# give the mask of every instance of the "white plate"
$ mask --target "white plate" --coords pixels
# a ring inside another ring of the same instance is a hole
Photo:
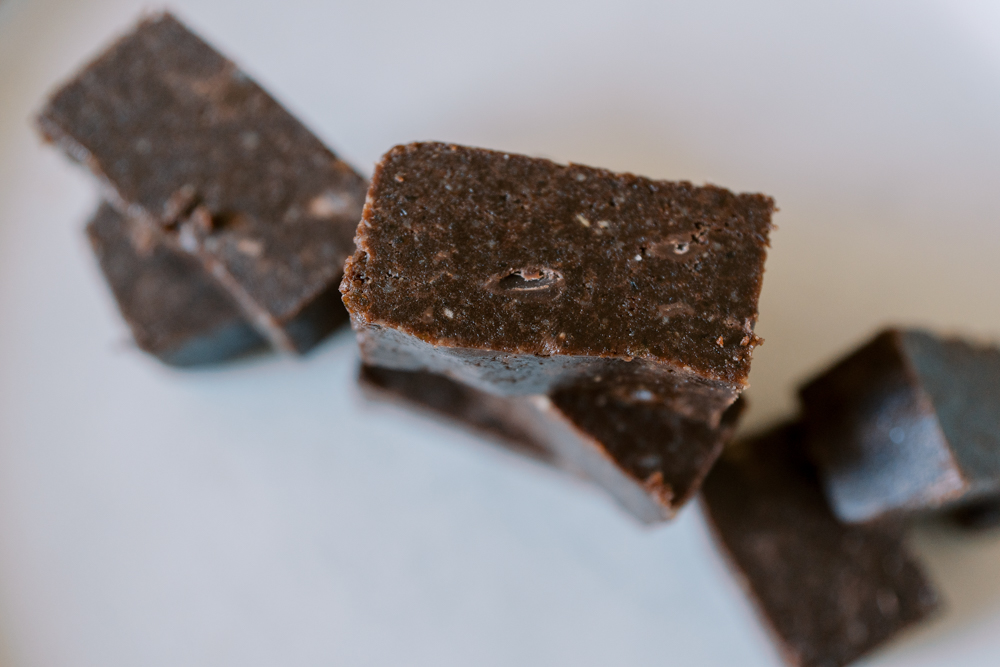
[[[146,4],[130,0],[3,0],[0,10],[0,643],[11,666],[500,665],[761,666],[778,664],[778,657],[712,546],[694,507],[671,526],[642,531],[596,491],[482,446],[472,437],[392,407],[364,405],[352,385],[357,352],[345,331],[303,361],[269,358],[204,372],[173,372],[133,349],[80,231],[97,198],[87,176],[37,140],[29,121],[48,92],[135,20]],[[1000,336],[1000,56],[997,13],[986,3],[689,3],[526,0],[505,3],[176,0],[179,15],[253,74],[344,156],[365,171],[392,144],[420,139],[448,140],[772,194],[781,208],[766,277],[758,332],[768,340],[753,365],[751,429],[794,411],[794,384],[888,322],[922,324],[989,337]],[[1000,538],[924,528],[917,541],[951,606],[946,614],[870,658],[871,665],[995,665],[1000,651]]]

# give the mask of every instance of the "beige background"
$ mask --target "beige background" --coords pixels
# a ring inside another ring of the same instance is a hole
[[[132,349],[80,232],[97,199],[87,177],[37,140],[28,122],[47,92],[134,20],[148,4],[126,0],[7,0],[0,2],[0,634],[9,665],[706,665],[776,666],[778,658],[710,543],[696,507],[670,526],[643,532],[595,491],[484,447],[468,436],[391,407],[364,405],[352,386],[357,354],[346,332],[303,361],[269,358],[199,373],[169,371]],[[246,68],[349,160],[366,172],[390,145],[420,139],[448,140],[771,194],[780,206],[757,330],[767,341],[754,359],[749,430],[794,412],[794,385],[887,323],[900,322],[1000,339],[1000,200],[1000,12],[990,2],[560,2],[350,2],[184,0],[173,3],[182,18]],[[868,665],[995,665],[1000,649],[1000,540],[927,525],[916,538],[949,602],[948,613],[870,659]]]

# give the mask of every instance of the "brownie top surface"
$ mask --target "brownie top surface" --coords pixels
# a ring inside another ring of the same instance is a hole
[[[292,314],[309,298],[339,276],[343,260],[353,251],[352,237],[364,202],[366,181],[338,158],[248,76],[167,13],[143,21],[53,95],[38,119],[42,132],[109,185],[114,194],[113,204],[168,227],[200,205],[211,220],[210,240],[204,245],[260,304],[280,317]]]
[[[938,605],[937,594],[904,543],[901,523],[882,522],[862,526],[839,524],[826,503],[815,472],[804,453],[802,427],[798,424],[786,424],[751,440],[742,441],[727,450],[707,478],[703,490],[706,506],[719,537],[744,575],[752,593],[774,630],[783,639],[791,664],[821,667],[844,666],[911,624],[930,614]]]
[[[387,153],[377,167],[342,290],[356,322],[393,327],[435,344],[512,353],[643,358],[666,362],[715,379],[745,382],[753,347],[760,341],[753,334],[774,202],[764,195],[736,195],[722,188],[661,181],[577,165],[563,166],[544,159],[437,143],[398,146]]]

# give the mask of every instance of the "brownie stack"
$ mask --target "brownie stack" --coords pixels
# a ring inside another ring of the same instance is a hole
[[[666,520],[694,495],[731,434],[743,405],[736,400],[745,387],[753,349],[762,341],[753,333],[774,202],[763,195],[738,195],[721,188],[663,181],[511,154],[437,143],[396,146],[377,165],[341,290],[360,344],[366,383],[425,404],[434,404],[416,378],[430,378],[470,404],[490,402],[497,418],[530,433],[552,461],[592,478],[644,523]]]
[[[378,163],[341,289],[363,354],[361,384],[374,394],[403,400],[465,423],[524,454],[573,471],[596,483],[642,523],[666,521],[701,489],[705,514],[719,543],[790,664],[811,667],[845,666],[935,612],[940,598],[906,543],[906,518],[888,515],[860,524],[827,500],[829,470],[810,441],[832,436],[828,448],[842,452],[852,446],[822,421],[832,408],[807,409],[805,418],[728,445],[745,405],[742,397],[754,347],[762,342],[754,333],[773,202],[763,195],[737,195],[716,187],[667,182],[481,149],[429,143],[395,147]],[[940,369],[938,375],[953,377],[956,369]]]
[[[338,290],[344,260],[354,249],[352,241],[368,184],[243,72],[168,14],[147,18],[55,93],[37,120],[42,134],[95,175],[105,199],[87,229],[102,269],[139,346],[169,364],[191,366],[234,358],[269,346],[286,352],[305,353],[346,320]]]

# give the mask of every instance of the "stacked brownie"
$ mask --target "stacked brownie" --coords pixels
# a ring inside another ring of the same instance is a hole
[[[55,93],[37,120],[43,134],[96,176],[105,201],[88,227],[89,236],[120,307],[140,347],[172,365],[194,365],[226,360],[268,346],[287,352],[305,353],[346,320],[338,290],[343,262],[354,249],[352,239],[362,209],[367,183],[243,72],[166,13],[145,20]]]
[[[753,349],[761,342],[754,331],[774,202],[763,195],[737,195],[718,187],[661,181],[507,153],[436,143],[394,147],[377,165],[356,239],[358,249],[347,262],[341,289],[368,369],[362,381],[433,408],[435,399],[420,389],[420,377],[463,397],[464,403],[482,405],[505,430],[531,434],[550,460],[594,480],[644,523],[667,520],[694,495],[733,431],[743,405],[735,402],[746,385]]]
[[[762,195],[737,195],[718,188],[659,181],[510,154],[443,144],[415,144],[391,149],[377,166],[342,288],[365,362],[360,378],[364,387],[459,420],[519,451],[573,471],[598,484],[642,523],[667,520],[701,488],[705,513],[718,540],[790,664],[817,667],[845,665],[935,612],[939,597],[905,542],[906,522],[894,518],[854,525],[830,507],[807,447],[807,428],[800,422],[784,424],[763,435],[727,446],[745,404],[741,398],[754,346],[761,344],[754,331],[773,202]]]

